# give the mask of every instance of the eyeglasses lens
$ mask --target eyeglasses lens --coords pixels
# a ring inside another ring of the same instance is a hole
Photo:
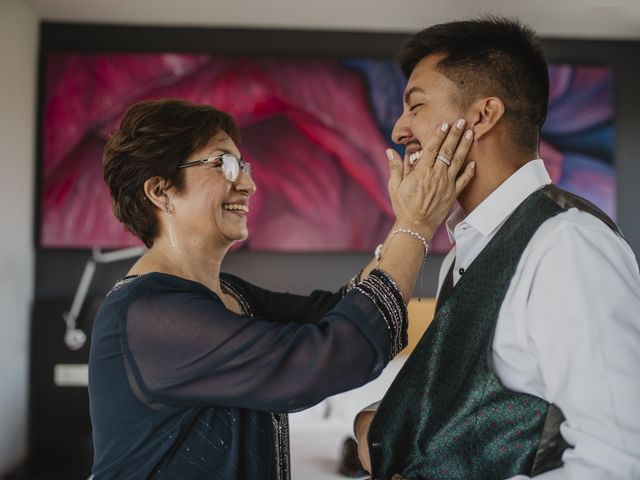
[[[227,179],[232,182],[236,181],[239,175],[240,170],[240,166],[238,160],[235,156],[227,154],[222,156],[222,166],[224,174]]]
[[[233,155],[229,154],[225,154],[222,158],[223,171],[227,179],[232,182],[235,182],[237,179],[241,170],[248,175],[251,175],[252,170],[251,168],[251,164],[239,159]]]

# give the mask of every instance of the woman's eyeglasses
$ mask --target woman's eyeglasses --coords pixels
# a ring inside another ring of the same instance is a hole
[[[191,161],[178,165],[179,169],[185,168],[196,165],[205,164],[209,164],[215,168],[221,167],[225,178],[231,182],[235,182],[238,178],[241,171],[250,175],[251,173],[251,164],[229,153],[226,153],[216,156],[200,160]]]

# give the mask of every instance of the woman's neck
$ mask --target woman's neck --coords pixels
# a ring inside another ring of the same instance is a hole
[[[201,283],[216,293],[220,295],[221,291],[219,276],[221,263],[229,247],[216,247],[199,245],[195,244],[171,246],[167,239],[159,238],[154,244],[132,267],[129,274],[141,274],[155,272],[165,273]]]

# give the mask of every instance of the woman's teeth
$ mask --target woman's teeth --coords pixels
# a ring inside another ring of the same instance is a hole
[[[223,209],[233,211],[239,211],[247,213],[249,212],[249,209],[247,205],[239,204],[223,204]]]
[[[422,154],[422,150],[412,153],[409,157],[409,161],[411,165],[415,164],[416,161],[420,158]]]

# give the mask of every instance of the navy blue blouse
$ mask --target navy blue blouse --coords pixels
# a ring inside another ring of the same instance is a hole
[[[329,396],[361,385],[377,377],[389,360],[406,342],[406,308],[389,306],[389,292],[366,280],[353,290],[334,293],[316,291],[307,296],[269,292],[228,274],[221,277],[222,289],[236,298],[244,311],[242,316],[227,309],[217,295],[202,284],[166,274],[152,273],[119,281],[106,298],[94,321],[89,366],[89,393],[95,455],[93,471],[95,480],[123,479],[273,479],[289,479],[288,426],[286,413],[307,408]]]

